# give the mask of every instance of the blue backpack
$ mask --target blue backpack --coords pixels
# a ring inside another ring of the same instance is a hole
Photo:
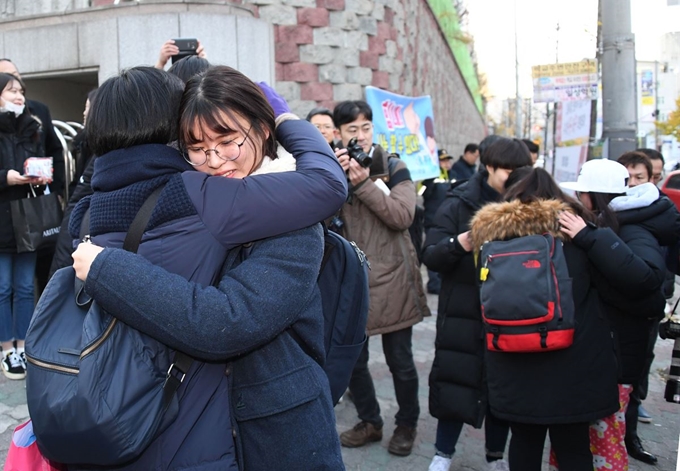
[[[317,283],[321,294],[324,322],[325,350],[326,354],[325,359],[317,358],[292,328],[285,331],[293,337],[303,350],[322,366],[329,380],[333,405],[337,403],[347,389],[353,369],[366,341],[366,327],[369,308],[369,295],[368,272],[370,265],[365,255],[354,242],[350,242],[336,233],[328,230],[324,225],[324,254]],[[245,260],[250,253],[252,244],[242,245],[238,257],[239,263]]]
[[[67,464],[112,465],[121,464],[136,457],[176,419],[179,408],[176,392],[193,362],[192,358],[179,352],[172,352],[170,348],[112,317],[82,292],[82,283],[77,280],[72,266],[57,271],[47,285],[35,309],[26,338],[25,352],[28,364],[26,384],[28,406],[39,449],[48,459]],[[136,252],[163,186],[152,193],[138,212],[126,236],[123,249]],[[89,224],[84,221],[83,226],[89,229]]]

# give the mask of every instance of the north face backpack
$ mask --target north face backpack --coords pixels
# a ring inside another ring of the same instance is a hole
[[[482,246],[480,258],[481,302],[482,315],[486,330],[486,343],[489,351],[504,352],[542,352],[568,348],[573,342],[575,324],[572,285],[563,251],[562,243],[549,234],[520,237],[508,240],[487,242]]]
[[[325,359],[317,358],[293,329],[289,328],[285,332],[292,336],[304,351],[322,366],[329,380],[333,405],[337,403],[347,389],[352,372],[366,341],[366,327],[369,308],[369,289],[368,272],[370,265],[365,255],[354,242],[350,242],[334,232],[330,231],[324,225],[324,254],[317,282],[321,295],[324,320]],[[252,243],[241,247],[237,263],[244,261],[250,254]]]
[[[27,402],[39,448],[48,459],[66,464],[112,465],[124,463],[136,457],[164,430],[175,420],[178,410],[177,390],[194,360],[178,351],[174,355],[170,348],[117,320],[103,310],[83,293],[72,266],[57,271],[47,285],[35,309],[26,338],[25,350],[28,366],[26,382]],[[123,249],[136,253],[162,187],[148,198],[136,216],[125,238]]]

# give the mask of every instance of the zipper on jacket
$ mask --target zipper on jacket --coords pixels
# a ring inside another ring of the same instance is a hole
[[[75,375],[79,375],[79,370],[76,368],[71,368],[58,365],[37,360],[26,355],[26,359],[28,362],[45,369],[54,370],[59,372],[64,373]]]
[[[90,354],[94,352],[108,337],[117,323],[117,319],[113,317],[111,322],[105,331],[99,339],[81,352],[80,359],[81,361]]]

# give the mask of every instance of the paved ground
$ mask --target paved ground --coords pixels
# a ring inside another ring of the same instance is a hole
[[[427,379],[434,353],[435,319],[434,315],[414,328],[414,354],[420,377],[420,393],[421,415],[414,452],[409,457],[401,458],[390,455],[387,451],[387,444],[394,428],[393,418],[397,408],[394,398],[392,380],[386,365],[379,338],[372,338],[370,345],[370,365],[385,422],[383,443],[375,443],[359,449],[343,449],[343,455],[348,471],[426,471],[434,451],[436,420],[429,416],[427,406]],[[649,471],[653,470],[676,471],[677,452],[680,435],[680,405],[666,403],[663,398],[664,384],[661,376],[670,364],[673,342],[659,340],[656,349],[656,358],[650,383],[649,398],[643,403],[654,419],[652,424],[639,424],[639,432],[649,450],[659,457],[659,464],[653,467],[631,460],[630,471]],[[0,374],[0,455],[4,461],[10,441],[12,428],[25,420],[28,414],[25,402],[24,381],[10,381]],[[486,467],[484,456],[484,432],[465,426],[451,467],[451,471],[484,471]],[[337,427],[340,432],[352,427],[356,422],[356,412],[351,402],[344,401],[336,407]],[[436,296],[429,296],[431,311],[436,312]],[[680,293],[680,285],[676,291]]]

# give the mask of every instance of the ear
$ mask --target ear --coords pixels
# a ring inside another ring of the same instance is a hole
[[[337,140],[341,140],[341,136],[340,131],[338,128],[334,128],[334,131],[333,131],[335,139]]]

